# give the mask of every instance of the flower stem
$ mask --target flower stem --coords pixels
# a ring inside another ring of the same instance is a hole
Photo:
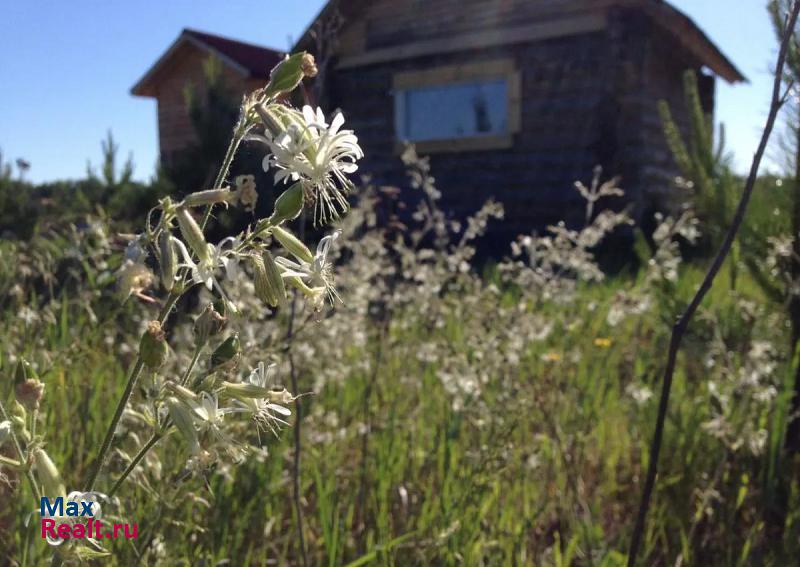
[[[13,426],[10,432],[10,438],[24,469],[26,477],[30,483],[32,492],[37,502],[41,501],[41,493],[29,465],[15,432],[14,433]],[[10,421],[10,418],[1,400],[0,402],[0,416],[4,420]]]
[[[23,467],[23,463],[14,459],[0,455],[0,465],[8,466],[15,469]]]
[[[196,347],[192,358],[180,382],[180,386],[185,386],[198,360],[202,350],[202,345]]]
[[[139,451],[122,474],[118,479],[108,494],[109,498],[113,497],[125,480],[137,466],[149,451],[152,448],[159,442],[164,435],[161,431],[156,431]]]
[[[239,122],[234,130],[232,137],[221,166],[214,181],[212,188],[219,188],[227,176],[234,157],[244,137],[245,132],[244,119],[240,118]],[[200,227],[204,230],[210,217],[212,211],[213,205],[207,205],[203,217]]]
[[[109,426],[97,457],[88,479],[86,491],[92,491],[101,472],[112,444],[118,424],[144,366],[141,356],[137,356],[136,361],[130,372],[124,392],[118,403],[113,417]],[[172,292],[168,297],[158,317],[159,322],[163,323],[179,298],[180,294]]]

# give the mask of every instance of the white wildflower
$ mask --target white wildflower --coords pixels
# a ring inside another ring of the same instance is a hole
[[[337,113],[328,125],[322,110],[304,106],[302,113],[288,111],[293,121],[284,132],[274,134],[267,129],[264,136],[250,136],[267,144],[272,153],[264,158],[264,169],[276,168],[275,182],[300,181],[306,194],[312,196],[316,202],[314,219],[323,223],[339,216],[339,211],[345,212],[350,208],[345,196],[352,188],[352,183],[346,176],[358,170],[356,162],[364,155],[352,130],[340,130],[345,121],[341,113]]]
[[[321,239],[317,247],[313,260],[310,263],[299,258],[295,261],[281,257],[276,258],[275,262],[283,269],[282,278],[297,278],[309,287],[314,297],[321,299],[325,294],[332,304],[337,298],[341,301],[334,287],[332,263],[328,259],[331,247],[342,231],[336,231]]]
[[[237,273],[239,255],[236,251],[237,240],[233,238],[226,238],[216,246],[210,243],[206,244],[208,252],[205,257],[195,262],[184,243],[177,239],[172,239],[180,251],[184,261],[180,266],[189,268],[192,279],[195,283],[202,283],[209,290],[216,289],[229,307],[236,313],[237,308],[228,298],[215,276],[215,271],[219,268],[224,268],[232,278]]]
[[[274,402],[278,401],[284,404],[295,399],[286,389],[269,391],[268,387],[276,368],[275,363],[267,366],[260,361],[258,365],[251,373],[246,382],[253,387],[264,390],[266,397],[244,397],[237,400],[242,410],[250,414],[255,424],[260,438],[260,432],[268,430],[277,435],[277,428],[288,423],[279,416],[289,417],[292,412],[285,406]]]

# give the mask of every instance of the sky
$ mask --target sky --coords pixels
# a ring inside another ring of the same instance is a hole
[[[132,154],[137,179],[146,180],[153,174],[158,152],[156,106],[154,99],[133,97],[129,90],[186,27],[286,50],[323,6],[323,0],[140,0],[136,2],[75,0],[68,1],[14,0],[5,2],[0,27],[0,151],[5,162],[23,158],[32,163],[26,178],[35,182],[84,177],[88,162],[99,164],[101,157],[100,142],[111,129],[123,157]],[[749,83],[730,86],[718,79],[716,119],[726,125],[727,147],[733,152],[737,171],[745,171],[755,149],[768,108],[771,86],[769,69],[777,48],[762,0],[671,0],[672,4],[688,14],[696,22],[749,79]]]

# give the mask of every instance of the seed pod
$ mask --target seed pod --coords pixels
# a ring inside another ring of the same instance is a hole
[[[301,182],[296,182],[277,198],[274,205],[274,211],[269,220],[271,224],[278,225],[285,221],[293,220],[299,216],[303,209],[304,203],[304,192]]]
[[[31,411],[39,409],[39,405],[44,393],[45,385],[39,380],[35,378],[30,378],[21,383],[16,385],[15,390],[15,396],[17,401],[26,409]]]
[[[201,314],[196,318],[193,329],[195,340],[195,346],[201,346],[206,344],[210,338],[217,335],[227,324],[227,318],[216,311],[213,304],[208,304]]]
[[[216,368],[234,359],[240,353],[240,342],[237,334],[233,334],[217,347],[217,349],[211,354],[211,367]]]
[[[314,258],[313,255],[306,245],[290,232],[282,227],[277,226],[272,228],[272,234],[281,244],[284,248],[298,259],[309,263],[313,262]]]
[[[315,61],[313,55],[307,53],[303,53],[301,63],[301,67],[305,76],[311,78],[315,77],[318,73],[318,68]]]
[[[157,321],[152,321],[148,324],[148,328],[142,336],[140,343],[140,348],[139,353],[143,363],[151,370],[155,370],[161,367],[166,361],[168,354],[168,346],[165,339],[165,334],[159,322]]]
[[[261,257],[253,256],[252,261],[254,273],[254,286],[257,297],[262,301],[273,307],[278,304],[278,299],[275,291],[270,284],[267,274],[264,261]]]
[[[181,234],[200,260],[206,262],[210,261],[210,257],[207,243],[201,229],[197,223],[186,208],[181,207],[176,211],[176,216],[180,228]]]
[[[189,195],[183,200],[183,205],[187,207],[194,207],[206,205],[211,205],[223,203],[227,204],[237,197],[235,193],[226,188],[219,188],[196,192]]]
[[[171,291],[174,286],[178,268],[177,263],[175,246],[172,235],[166,230],[160,234],[158,244],[159,244],[160,270],[162,284],[167,291]]]
[[[286,303],[286,288],[280,271],[273,257],[269,251],[265,250],[263,254],[263,261],[268,285],[275,295],[277,302],[274,306],[284,308]]]
[[[306,75],[306,73],[316,69],[312,56],[304,52],[299,52],[287,57],[279,63],[271,70],[269,82],[264,92],[265,96],[270,97],[280,94],[289,92],[295,89]]]
[[[46,452],[43,449],[39,448],[33,451],[33,461],[46,496],[55,497],[66,495],[65,485],[57,468]]]

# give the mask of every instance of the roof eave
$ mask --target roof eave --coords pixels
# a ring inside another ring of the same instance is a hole
[[[750,82],[743,74],[696,23],[687,15],[664,0],[657,0],[653,2],[647,2],[642,6],[647,14],[659,25],[672,34],[706,66],[730,84]]]
[[[178,37],[150,68],[138,82],[131,89],[131,94],[135,96],[150,97],[155,97],[157,93],[152,84],[153,80],[158,73],[183,44],[187,43],[206,51],[215,56],[236,71],[247,77],[251,76],[250,71],[245,67],[229,57],[195,37],[187,30],[183,30]]]

